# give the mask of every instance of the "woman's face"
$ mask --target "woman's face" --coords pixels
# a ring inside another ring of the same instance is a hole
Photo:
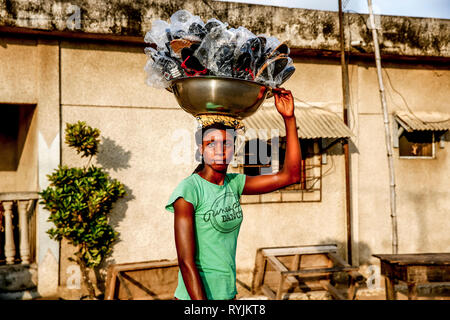
[[[231,161],[234,153],[234,137],[231,130],[213,129],[208,129],[203,136],[201,150],[205,164],[209,166],[216,171],[226,171],[228,165]]]

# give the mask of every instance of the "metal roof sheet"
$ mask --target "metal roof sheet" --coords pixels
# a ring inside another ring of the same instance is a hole
[[[328,138],[346,138],[354,136],[350,129],[346,126],[342,119],[336,114],[323,108],[315,107],[305,107],[295,106],[295,112],[299,138],[305,139]],[[267,130],[270,134],[270,129],[278,129],[280,137],[286,135],[284,123],[282,116],[278,112],[276,107],[271,104],[264,104],[255,114],[243,120],[246,130],[246,138],[251,139],[256,138],[257,133],[254,131],[261,130]]]
[[[415,131],[445,131],[450,129],[450,114],[443,113],[439,112],[398,112],[395,114],[395,118],[400,125],[408,132]]]

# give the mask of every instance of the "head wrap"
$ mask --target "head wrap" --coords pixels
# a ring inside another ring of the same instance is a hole
[[[201,127],[205,127],[213,124],[218,123],[222,124],[226,126],[232,127],[237,130],[240,129],[244,129],[244,126],[241,120],[231,116],[220,114],[203,114],[201,115],[197,115],[196,118],[199,124],[199,128]]]

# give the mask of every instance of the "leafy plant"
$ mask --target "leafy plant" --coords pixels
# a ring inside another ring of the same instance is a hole
[[[50,213],[49,221],[53,222],[54,226],[47,231],[51,238],[59,241],[64,238],[77,249],[75,253],[75,259],[69,258],[78,264],[82,273],[83,281],[88,289],[90,298],[95,298],[95,291],[89,276],[89,269],[94,269],[98,267],[106,256],[111,252],[112,246],[118,235],[108,223],[108,216],[115,202],[120,198],[125,196],[125,190],[123,184],[116,180],[110,178],[108,173],[100,167],[89,165],[92,158],[98,153],[100,130],[87,126],[85,122],[80,121],[74,124],[66,124],[65,141],[70,147],[74,148],[81,157],[89,157],[88,164],[84,168],[71,167],[59,165],[52,174],[47,175],[50,182],[49,187],[40,192],[41,202]]]

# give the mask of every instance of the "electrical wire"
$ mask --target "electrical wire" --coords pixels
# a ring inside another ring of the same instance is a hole
[[[414,117],[418,120],[424,123],[444,123],[450,121],[450,118],[444,120],[434,121],[426,121],[422,119],[413,112],[409,106],[404,96],[397,90],[395,88],[393,85],[390,77],[389,74],[385,68],[382,68],[382,69],[386,75],[387,78],[390,86],[395,93],[400,96],[408,112]],[[358,15],[360,19],[364,21],[364,27],[365,25],[367,31],[370,31],[367,25],[363,15],[360,13],[353,10],[347,10],[344,12],[349,13],[354,13]],[[349,29],[350,42],[351,44],[351,31],[349,27],[348,18],[348,14],[346,19],[347,25],[348,31]],[[391,92],[388,92],[391,98],[395,105],[402,109],[402,107],[396,103],[392,96]],[[436,75],[437,76],[442,76],[442,75],[431,69]],[[354,117],[353,109],[351,108],[352,113],[352,117]],[[430,71],[430,68],[426,68],[429,69]]]
[[[316,107],[318,106],[311,105],[311,104],[296,97],[294,97],[294,99],[307,105],[311,107]]]
[[[409,106],[405,98],[393,85],[389,74],[385,68],[382,68],[382,69],[386,75],[389,84],[393,91],[398,95],[399,95],[403,102],[408,112],[414,117],[418,120],[424,123],[444,123],[450,121],[450,117],[444,120],[434,121],[426,121],[422,119],[413,112]],[[394,100],[391,94],[391,99],[395,104]],[[397,106],[402,107],[400,106],[396,104]]]
[[[353,132],[356,123],[356,119],[354,111],[352,106],[353,104],[353,97],[351,87],[352,81],[350,77],[353,74],[349,75],[349,97],[350,99],[349,103],[348,103],[351,114],[351,118],[352,122],[349,126],[350,130]],[[349,42],[347,43],[351,44],[351,28],[350,30],[348,15],[346,15],[346,19],[347,29],[349,33]],[[349,66],[350,64],[350,56],[348,53],[346,56],[347,62],[346,60],[346,65]],[[352,73],[354,72],[354,68],[352,68]]]

